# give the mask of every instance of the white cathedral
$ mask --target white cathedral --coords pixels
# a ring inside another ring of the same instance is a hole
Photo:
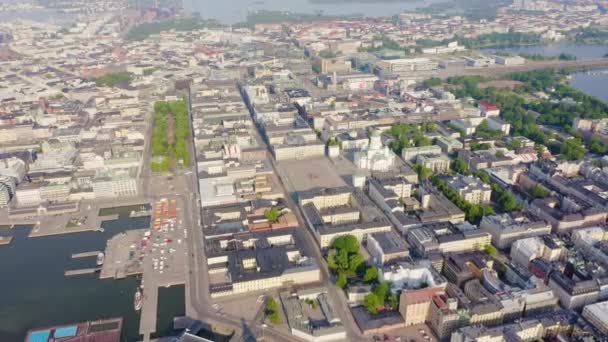
[[[395,162],[395,155],[388,146],[382,145],[381,135],[379,131],[375,130],[371,133],[369,146],[363,148],[362,150],[354,153],[354,163],[357,167],[374,171],[387,171],[392,168]]]

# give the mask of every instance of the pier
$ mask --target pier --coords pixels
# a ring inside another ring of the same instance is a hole
[[[98,254],[103,252],[99,251],[90,251],[92,252],[87,252],[75,253],[71,255],[71,258],[74,259],[92,257],[97,257]]]
[[[64,273],[66,277],[70,276],[83,275],[88,274],[92,274],[101,271],[101,268],[84,268],[86,269],[66,270],[65,273]]]
[[[2,236],[0,236],[0,246],[2,246],[9,245],[12,241],[13,237],[11,236],[6,237]]]
[[[140,229],[123,232],[117,235],[108,240],[105,252],[105,260],[101,270],[100,278],[104,279],[108,278],[121,279],[131,275],[137,275],[142,273],[142,255],[141,242],[146,229]]]

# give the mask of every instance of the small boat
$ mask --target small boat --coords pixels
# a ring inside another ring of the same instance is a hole
[[[97,262],[96,262],[98,266],[103,265],[103,264],[105,260],[105,254],[102,252],[101,252],[97,254]]]
[[[138,289],[135,294],[134,297],[134,309],[137,311],[141,310],[143,302],[143,299],[142,292]]]

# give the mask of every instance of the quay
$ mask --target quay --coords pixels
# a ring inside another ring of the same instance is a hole
[[[100,278],[105,279],[110,278],[121,279],[131,275],[138,275],[142,273],[142,252],[141,245],[144,234],[147,229],[138,229],[124,232],[114,236],[108,240],[105,252],[105,260],[101,270]]]
[[[71,257],[72,259],[83,258],[92,257],[96,257],[102,251],[89,251],[91,252],[86,252],[76,253],[72,254]]]
[[[144,247],[146,251],[142,261],[142,285],[144,285],[142,307],[139,328],[139,332],[143,337],[144,342],[152,340],[152,336],[156,333],[158,306],[158,288],[185,284],[186,280],[185,270],[186,258],[186,247],[184,230],[180,220],[183,216],[183,204],[180,198],[162,199],[154,204],[153,216],[151,221],[150,242]],[[164,267],[156,267],[161,260]]]
[[[101,271],[101,268],[84,268],[86,269],[67,270],[65,272],[65,276],[74,276],[79,275],[92,274]]]
[[[120,215],[116,213],[102,214],[103,209],[128,207],[132,206],[136,208],[127,216],[131,218],[149,216],[150,212],[148,208],[149,202],[145,197],[135,197],[118,200],[120,201],[101,200],[93,202],[85,201],[54,204],[53,208],[40,206],[36,207],[8,208],[0,210],[0,221],[12,228],[18,226],[33,226],[29,234],[29,238],[88,232],[100,232],[104,230],[101,226],[104,221],[118,220]]]
[[[12,241],[13,237],[11,236],[6,237],[2,236],[0,236],[0,246],[4,246],[9,245]]]

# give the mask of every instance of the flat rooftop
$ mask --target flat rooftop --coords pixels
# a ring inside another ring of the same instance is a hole
[[[306,191],[316,188],[332,188],[341,187],[346,185],[345,181],[338,175],[332,162],[323,156],[322,158],[317,158],[302,160],[298,160],[282,161],[278,163],[279,175],[282,177],[286,176],[285,184],[290,190],[299,192]]]

